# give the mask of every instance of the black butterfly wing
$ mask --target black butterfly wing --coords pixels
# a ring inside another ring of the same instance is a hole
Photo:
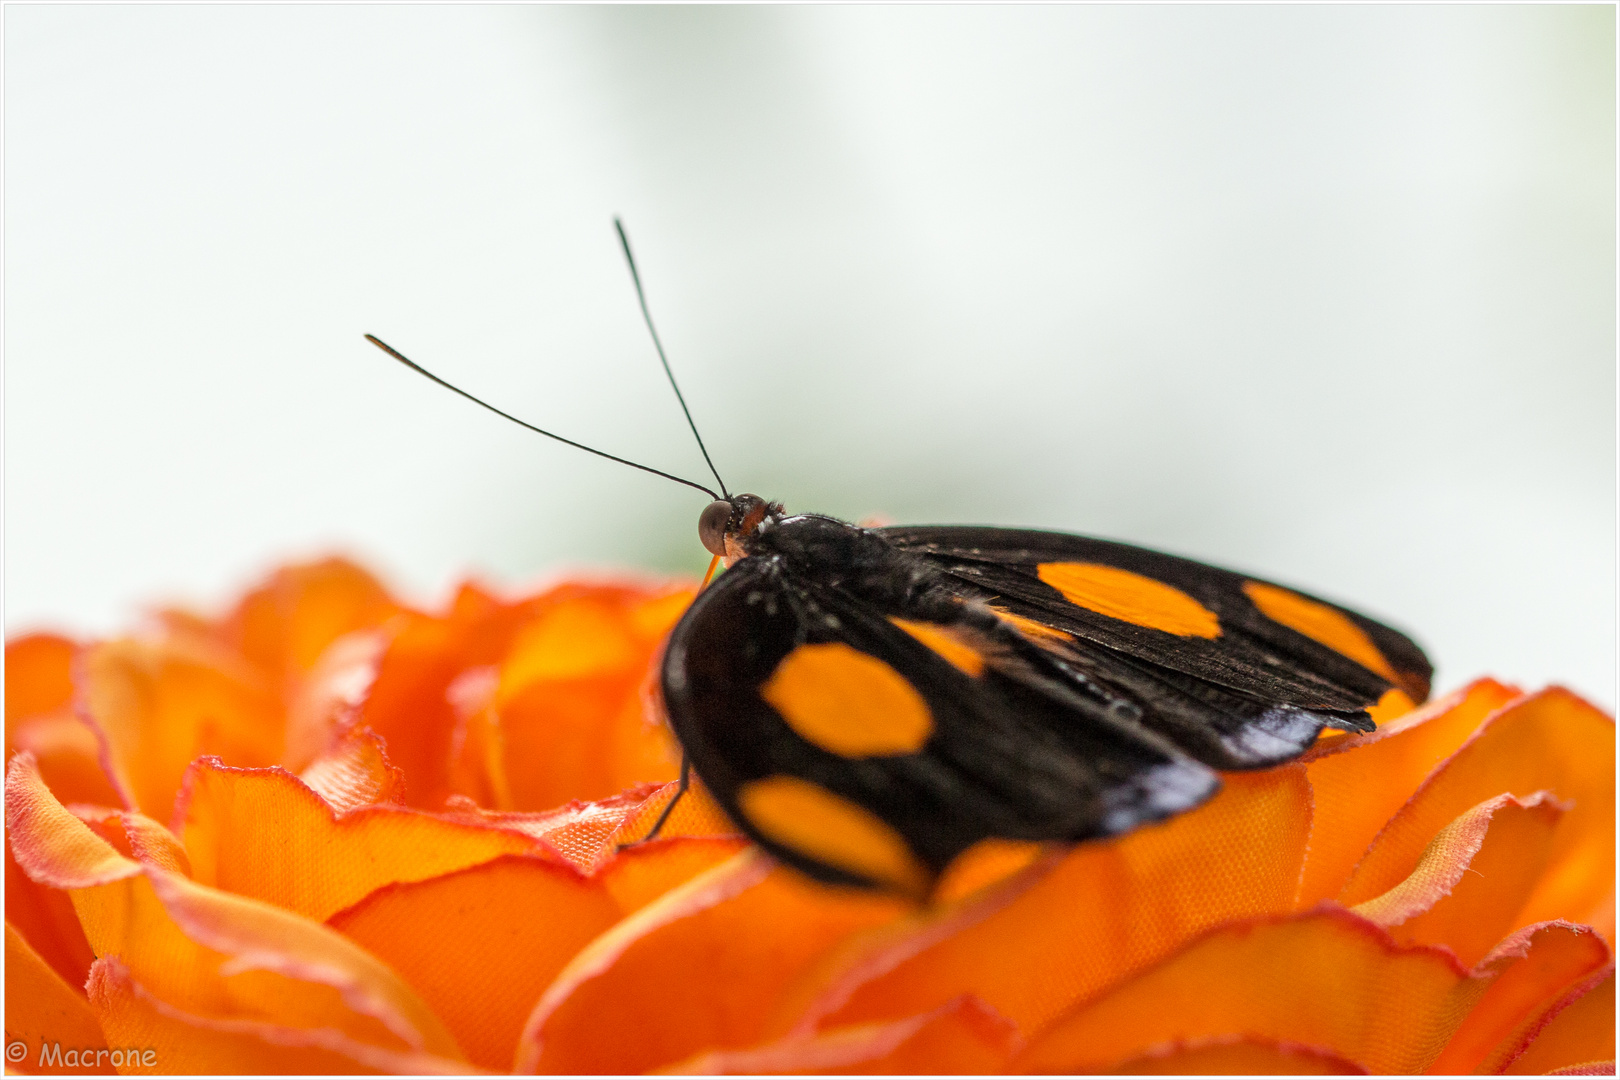
[[[671,723],[698,775],[736,823],[778,858],[822,880],[922,891],[953,857],[982,839],[1073,840],[1116,834],[1192,807],[1218,789],[1215,774],[1133,719],[1133,708],[1087,685],[980,609],[962,605],[962,624],[933,627],[894,621],[911,613],[903,602],[863,596],[769,557],[743,559],[702,593],[672,634],[663,663],[662,688]],[[953,635],[951,640],[924,643],[933,632]]]
[[[963,599],[988,604],[1066,664],[1142,709],[1142,722],[1206,764],[1225,769],[1262,767],[1293,757],[1307,748],[1324,726],[1371,731],[1365,712],[1397,688],[1419,703],[1427,697],[1432,668],[1420,649],[1402,634],[1359,614],[1302,593],[1195,562],[1118,543],[1065,534],[1021,530],[944,526],[879,529],[889,542],[947,574]]]

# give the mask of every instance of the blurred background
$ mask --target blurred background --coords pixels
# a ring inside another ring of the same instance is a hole
[[[455,383],[540,426],[699,481],[708,479],[644,331],[610,221],[624,214],[670,360],[729,486],[849,518],[1030,525],[1110,536],[1255,573],[1345,602],[1409,630],[1431,650],[1444,689],[1486,672],[1530,685],[1559,680],[1612,707],[1615,697],[1615,8],[1607,6],[736,8],[7,5],[4,15],[5,629],[111,633],[161,600],[217,609],[279,560],[341,550],[364,559],[415,603],[438,604],[466,573],[511,592],[579,567],[701,572],[700,494],[539,439],[408,373],[362,340],[371,331]]]

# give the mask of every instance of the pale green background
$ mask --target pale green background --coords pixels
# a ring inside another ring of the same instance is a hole
[[[693,477],[702,469],[644,336],[608,222],[627,216],[671,356],[728,482],[808,509],[902,520],[1021,523],[1109,535],[1234,566],[1348,601],[1409,628],[1432,650],[1445,688],[1484,671],[1615,700],[1615,40],[1613,7],[554,8],[9,6],[5,7],[5,611],[8,633],[44,624],[105,633],[164,597],[216,606],[279,558],[341,548],[364,555],[413,598],[434,603],[468,569],[512,590],[577,565],[702,569],[695,494],[543,442],[401,371],[360,340],[366,330],[536,423]]]

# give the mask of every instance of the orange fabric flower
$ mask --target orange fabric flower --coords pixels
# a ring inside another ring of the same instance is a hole
[[[1227,777],[1224,791],[1199,810],[1112,841],[1059,850],[1002,844],[952,868],[928,902],[819,886],[775,865],[741,839],[699,789],[679,804],[658,840],[633,847],[672,797],[679,752],[657,717],[651,672],[660,642],[693,595],[684,583],[568,582],[512,602],[467,585],[440,615],[406,609],[358,566],[336,560],[282,569],[221,619],[166,612],[138,637],[91,644],[38,634],[7,645],[7,1065],[21,1072],[455,1071],[628,1072],[1483,1072],[1613,1071],[1614,722],[1558,688],[1529,696],[1487,679],[1361,736],[1330,736],[1289,766]]]

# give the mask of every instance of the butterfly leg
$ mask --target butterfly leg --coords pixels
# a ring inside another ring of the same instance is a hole
[[[656,838],[677,804],[687,791],[690,783],[690,758],[683,752],[678,788],[673,797],[665,807],[650,831],[642,838],[629,844],[620,845],[621,848],[648,842]]]

